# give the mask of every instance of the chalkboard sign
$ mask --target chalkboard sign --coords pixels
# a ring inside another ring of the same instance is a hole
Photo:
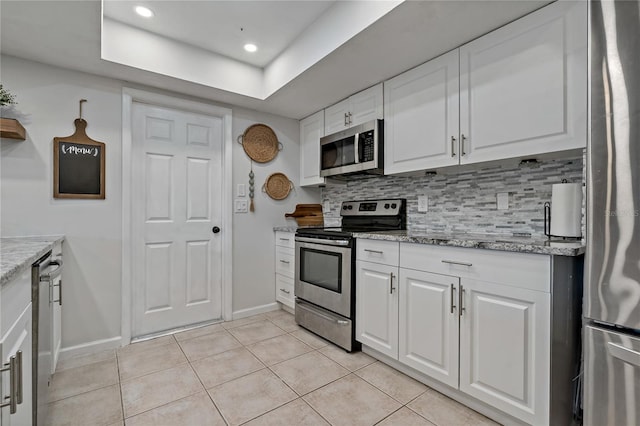
[[[104,199],[105,199],[105,144],[91,139],[85,134],[86,121],[81,119],[75,120],[76,128],[76,133],[72,136],[60,138],[54,138],[54,198]]]

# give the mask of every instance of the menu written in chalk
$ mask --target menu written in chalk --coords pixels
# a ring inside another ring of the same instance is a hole
[[[87,198],[104,199],[104,179],[105,147],[103,143],[93,141],[88,143],[69,142],[62,140],[54,140],[54,197],[59,198]]]

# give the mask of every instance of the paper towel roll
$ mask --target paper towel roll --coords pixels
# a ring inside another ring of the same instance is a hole
[[[581,225],[582,191],[582,187],[580,183],[562,183],[552,185],[551,214],[551,223],[550,232],[552,236],[573,237],[581,237]]]

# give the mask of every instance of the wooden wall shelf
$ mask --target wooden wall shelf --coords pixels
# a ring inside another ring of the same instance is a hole
[[[0,137],[21,140],[26,140],[26,132],[24,128],[18,120],[14,119],[0,118]]]

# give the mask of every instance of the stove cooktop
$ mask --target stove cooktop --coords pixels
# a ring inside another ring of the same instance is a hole
[[[311,228],[299,228],[296,233],[299,236],[334,238],[350,238],[354,232],[374,232],[406,229],[406,200],[402,199],[383,199],[379,200],[349,201],[343,202],[340,211],[342,218],[342,226],[323,227]]]

